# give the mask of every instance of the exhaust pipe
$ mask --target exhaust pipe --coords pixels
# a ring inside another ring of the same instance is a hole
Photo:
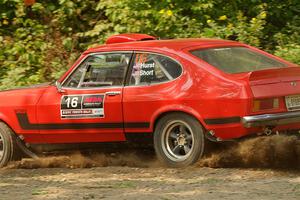
[[[273,133],[272,129],[274,128],[266,127],[263,129],[263,133],[268,136],[272,134]]]

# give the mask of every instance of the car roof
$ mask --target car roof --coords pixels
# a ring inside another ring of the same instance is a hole
[[[223,46],[234,44],[232,45],[243,44],[233,41],[217,39],[201,39],[191,38],[189,39],[183,39],[161,40],[152,40],[142,41],[128,42],[109,44],[100,45],[92,48],[89,48],[85,53],[97,52],[100,51],[119,50],[152,49],[159,49],[164,50],[169,49],[176,51],[195,46],[197,46],[197,48],[212,46],[217,45],[215,46],[225,45]]]

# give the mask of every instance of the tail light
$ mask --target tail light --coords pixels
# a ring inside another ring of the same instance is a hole
[[[278,109],[279,107],[279,98],[269,98],[267,99],[255,99],[253,102],[253,112],[256,112],[265,110]]]

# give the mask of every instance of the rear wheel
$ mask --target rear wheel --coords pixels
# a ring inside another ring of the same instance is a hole
[[[17,157],[18,149],[17,151],[16,137],[14,134],[14,133],[5,123],[1,122],[0,123],[0,167],[3,167],[7,165],[9,161],[10,161],[16,158]]]
[[[203,129],[200,123],[196,119],[189,115],[181,113],[174,113],[167,115],[160,119],[155,129],[154,138],[154,145],[156,153],[159,159],[168,166],[173,167],[183,167],[188,166],[193,164],[203,155],[205,144],[205,138],[203,133]]]

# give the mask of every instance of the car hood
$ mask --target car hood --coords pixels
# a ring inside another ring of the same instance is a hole
[[[47,83],[36,84],[34,85],[26,86],[22,86],[15,88],[4,90],[0,91],[1,92],[17,91],[18,90],[34,89],[35,88],[44,88],[52,84],[51,82],[47,82]]]
[[[0,93],[0,111],[11,110],[17,110],[22,109],[20,110],[26,109],[26,110],[35,106],[43,93],[50,87],[51,87],[49,83],[44,83],[46,84],[32,85],[34,86],[15,88],[17,89],[13,89],[2,91]]]

